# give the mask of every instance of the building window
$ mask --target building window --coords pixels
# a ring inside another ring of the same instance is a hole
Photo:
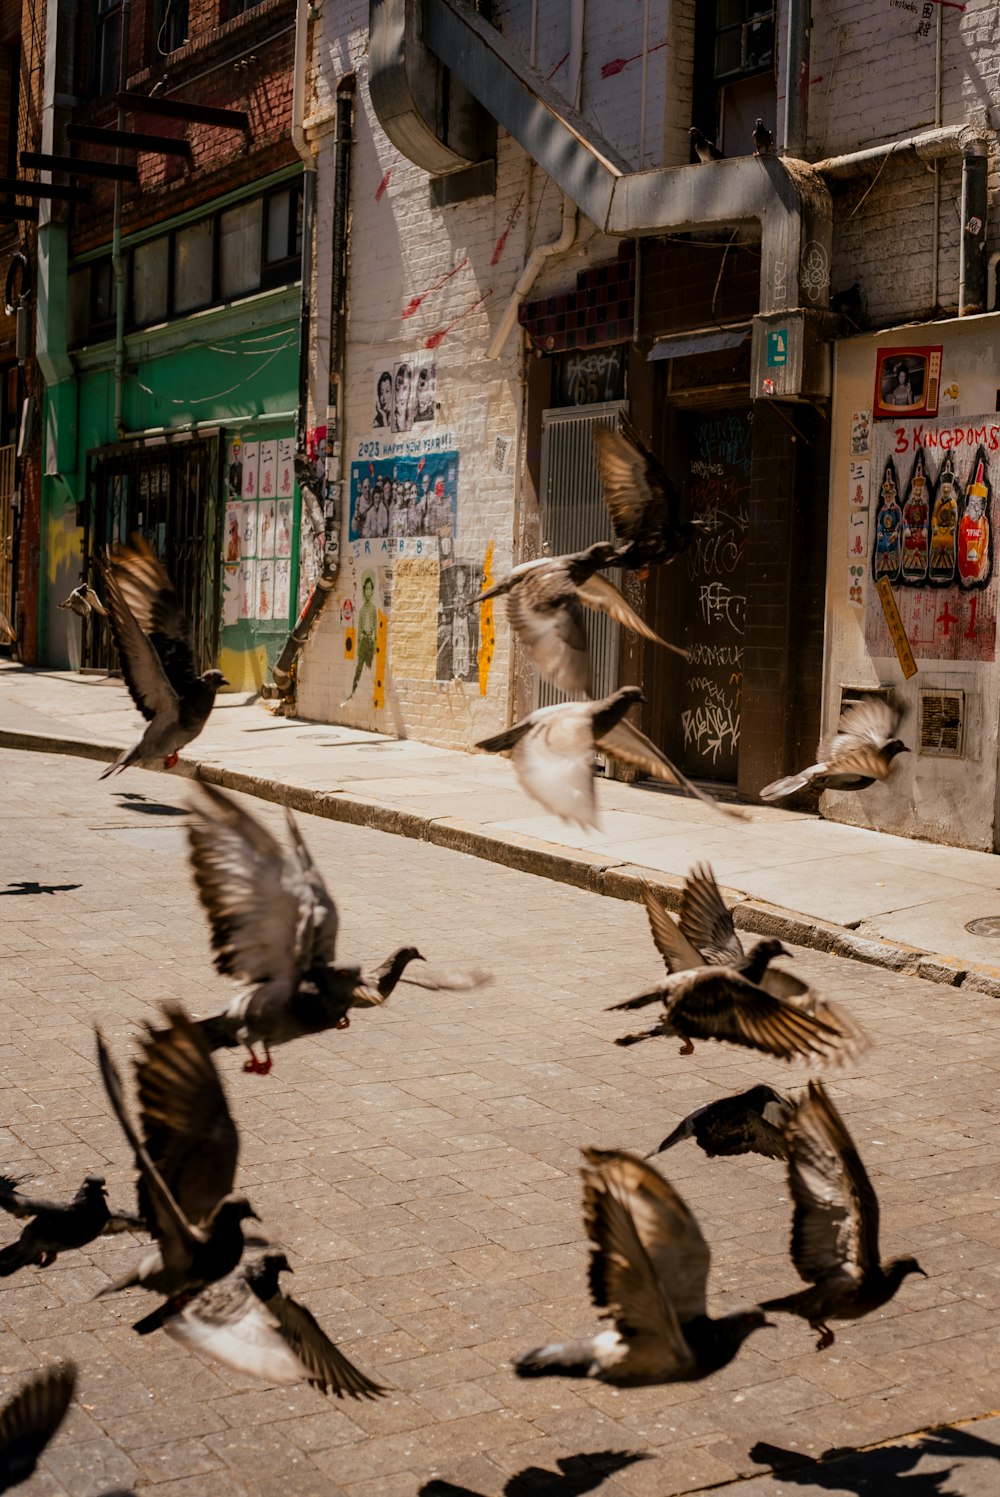
[[[289,269],[299,263],[301,255],[302,211],[301,185],[295,184],[269,195],[265,201],[266,215],[264,255],[264,277],[270,284],[279,284],[287,277]]]
[[[760,72],[772,65],[774,45],[774,7],[753,3],[753,0],[718,0],[716,11],[715,42],[715,76],[718,81]]]
[[[162,56],[170,53],[185,45],[188,39],[188,17],[189,7],[188,0],[156,0],[154,11],[154,53]]]
[[[257,7],[261,0],[222,0],[220,17],[221,21],[231,20]]]
[[[99,95],[115,92],[118,88],[121,32],[121,0],[94,0],[93,21],[93,44],[91,82],[94,92]]]
[[[220,296],[226,299],[256,290],[261,284],[261,229],[263,214],[263,200],[259,198],[222,213],[220,219]]]
[[[132,318],[135,324],[141,326],[165,321],[168,315],[169,303],[169,236],[162,236],[135,248],[132,257]]]
[[[175,251],[173,285],[173,308],[175,312],[186,312],[206,306],[213,300],[213,268],[215,229],[215,219],[206,219],[177,231],[175,235]]]

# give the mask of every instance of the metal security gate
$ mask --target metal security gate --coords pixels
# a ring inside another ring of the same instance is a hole
[[[618,427],[620,414],[627,414],[627,403],[618,401],[588,406],[543,411],[540,480],[541,543],[553,557],[579,551],[600,540],[613,541],[613,528],[603,498],[594,454],[593,433],[596,427]],[[585,621],[593,668],[593,696],[599,699],[618,689],[620,627],[605,615],[587,609]],[[568,700],[567,694],[535,676],[535,707]],[[603,572],[616,586],[621,587],[622,570],[616,567]]]
[[[93,451],[87,458],[85,550],[86,575],[100,595],[103,588],[99,562],[115,541],[127,542],[136,532],[144,537],[169,572],[186,615],[192,622],[201,670],[215,664],[220,640],[222,506],[219,501],[221,439],[215,436],[150,446],[129,444]],[[84,631],[83,665],[112,670],[117,664],[113,641],[105,621],[93,615]]]
[[[15,472],[15,445],[0,446],[0,615],[8,620],[12,628],[16,628],[13,612],[14,581],[13,577],[14,511],[13,503]]]

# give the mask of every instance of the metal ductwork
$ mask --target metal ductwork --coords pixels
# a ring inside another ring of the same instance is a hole
[[[388,11],[407,13],[426,47],[544,170],[598,228],[611,235],[634,237],[760,224],[762,254],[759,315],[753,328],[752,395],[789,398],[825,395],[829,390],[829,359],[817,346],[832,335],[835,324],[829,312],[832,229],[831,199],[822,177],[806,163],[770,155],[635,172],[610,144],[464,0],[371,0],[371,25]],[[387,133],[395,140],[382,111],[372,52],[372,102]]]

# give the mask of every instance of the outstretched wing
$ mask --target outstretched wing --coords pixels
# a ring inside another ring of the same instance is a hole
[[[610,1312],[623,1336],[650,1334],[663,1341],[680,1364],[691,1356],[680,1327],[684,1322],[705,1313],[705,1290],[710,1260],[709,1249],[695,1219],[677,1193],[648,1163],[623,1151],[586,1149],[584,1153],[584,1222],[593,1246],[589,1273],[590,1291],[596,1307]]]
[[[744,950],[736,931],[732,915],[723,900],[711,868],[707,865],[697,865],[687,877],[681,903],[680,928],[692,943],[702,954],[706,963],[729,966],[737,964],[744,957]]]
[[[540,567],[529,572],[507,596],[507,618],[527,654],[542,676],[567,693],[589,693],[591,686],[591,663],[582,607],[563,570],[555,566],[551,569]]]
[[[112,552],[106,573],[112,575],[139,627],[149,638],[162,663],[167,678],[178,695],[185,695],[198,676],[192,629],[168,574],[145,539],[136,533],[130,546],[117,545]]]
[[[836,733],[820,742],[816,758],[821,761],[837,760],[837,769],[841,769],[841,760],[856,754],[866,757],[881,749],[896,736],[901,714],[893,704],[877,697],[867,697],[847,704],[842,711]]]
[[[674,980],[667,978],[667,1017],[678,1032],[694,1039],[717,1039],[756,1049],[783,1059],[820,1058],[829,1063],[849,1057],[856,1048],[856,1035],[845,1033],[833,1013],[814,1015],[775,998],[731,968],[705,967]]]
[[[704,965],[702,954],[697,950],[650,888],[646,887],[643,891],[643,898],[654,942],[666,966],[668,973],[692,969]]]
[[[289,820],[295,841],[294,855],[288,857],[259,821],[218,788],[201,783],[206,802],[193,807],[199,819],[189,826],[190,859],[196,885],[211,927],[217,969],[247,983],[275,982],[276,987],[291,992],[300,973],[334,959],[338,914],[290,816]]]
[[[159,655],[130,608],[115,571],[109,563],[105,570],[105,592],[111,625],[125,684],[135,705],[146,720],[150,721],[159,714],[176,715],[178,710],[178,694],[168,678]]]
[[[376,1398],[384,1395],[387,1390],[370,1379],[352,1364],[328,1337],[309,1310],[292,1298],[279,1294],[266,1302],[266,1307],[276,1318],[281,1334],[303,1365],[310,1382],[325,1392],[332,1391],[339,1397],[345,1395],[357,1398]]]
[[[616,535],[627,542],[676,532],[680,521],[680,504],[676,489],[660,463],[642,444],[632,428],[621,431],[599,426],[594,433],[595,452],[605,500]]]
[[[619,590],[609,579],[596,572],[585,581],[577,585],[577,592],[581,600],[588,608],[605,613],[620,625],[669,650],[687,660],[690,656],[687,650],[664,640],[633,610]]]
[[[648,776],[676,786],[689,795],[724,815],[741,820],[747,819],[747,813],[740,808],[721,803],[689,781],[680,770],[649,738],[624,719],[597,739],[597,746],[625,765],[636,769]]]
[[[572,704],[561,704],[532,715],[537,719],[514,747],[512,758],[515,769],[525,789],[552,814],[577,823],[585,828],[597,826],[593,775],[594,743],[591,717],[585,707]]]
[[[831,1275],[846,1271],[859,1280],[879,1264],[879,1207],[877,1197],[850,1134],[821,1083],[810,1081],[807,1093],[784,1128],[789,1157],[789,1181],[795,1205],[790,1249],[796,1269],[805,1281],[817,1283]]]
[[[200,1225],[207,1221],[220,1199],[233,1189],[239,1150],[238,1135],[215,1064],[199,1027],[178,1006],[164,1010],[169,1028],[158,1032],[150,1027],[142,1043],[143,1057],[136,1064],[139,1109],[149,1160],[189,1223]],[[159,1225],[159,1208],[155,1198],[152,1203]]]

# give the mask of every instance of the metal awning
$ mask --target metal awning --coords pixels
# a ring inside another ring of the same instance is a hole
[[[648,355],[648,361],[668,360],[738,347],[750,336],[751,330],[749,324],[729,329],[717,329],[656,340]]]

